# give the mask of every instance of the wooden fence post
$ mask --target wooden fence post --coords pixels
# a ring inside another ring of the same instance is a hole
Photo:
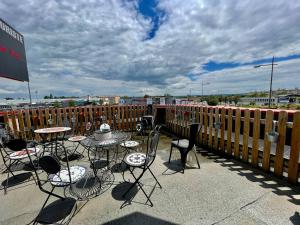
[[[291,143],[290,159],[288,165],[288,181],[295,184],[298,182],[298,175],[299,159],[300,139],[300,112],[296,112],[294,115],[292,132]]]

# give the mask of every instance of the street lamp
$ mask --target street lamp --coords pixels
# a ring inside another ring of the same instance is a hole
[[[264,67],[265,66],[271,66],[272,69],[271,70],[270,86],[269,95],[269,99],[268,104],[269,108],[271,107],[271,103],[272,89],[273,72],[274,65],[278,65],[279,64],[274,64],[274,57],[273,55],[272,62],[273,63],[267,64],[262,64],[254,66],[254,68]]]

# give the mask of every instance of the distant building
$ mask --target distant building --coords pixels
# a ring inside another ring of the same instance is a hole
[[[243,97],[245,98],[240,98],[238,104],[241,105],[257,105],[261,106],[268,105],[269,101],[269,97]],[[278,97],[272,97],[271,100],[271,104],[278,104]]]

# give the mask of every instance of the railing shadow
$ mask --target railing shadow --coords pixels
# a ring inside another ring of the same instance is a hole
[[[230,158],[226,155],[220,155],[220,152],[215,152],[204,150],[206,149],[199,148],[197,151],[205,158],[214,160],[214,162],[222,166],[227,168],[231,171],[235,171],[239,175],[244,177],[250,181],[257,183],[262,187],[266,189],[271,189],[274,194],[286,196],[291,203],[298,205],[300,205],[300,185],[292,185],[288,183],[284,180],[276,177],[273,174],[264,172],[248,164],[240,162],[234,159]]]

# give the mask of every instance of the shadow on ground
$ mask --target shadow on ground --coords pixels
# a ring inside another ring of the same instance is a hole
[[[36,221],[42,224],[53,224],[58,222],[63,223],[67,223],[72,217],[73,212],[75,212],[76,206],[76,200],[73,198],[67,198],[63,200],[60,199],[53,202],[45,207],[39,214],[36,219]],[[63,220],[67,220],[68,221],[63,221]]]
[[[143,213],[137,212],[135,212],[119,218],[118,218],[102,224],[103,225],[110,225],[129,224],[134,224],[153,225],[178,225],[178,224],[168,221],[158,218],[147,215]]]
[[[196,150],[204,157],[214,160],[214,162],[219,164],[224,167],[228,168],[231,171],[237,172],[238,175],[242,176],[251,181],[257,183],[262,187],[266,189],[272,189],[272,192],[278,195],[283,195],[287,197],[289,201],[296,205],[300,205],[300,185],[292,185],[288,184],[285,180],[280,179],[274,176],[273,174],[264,172],[255,168],[249,164],[243,163],[236,160],[230,158],[226,155],[221,156],[219,152],[218,153],[209,151],[200,148]]]

